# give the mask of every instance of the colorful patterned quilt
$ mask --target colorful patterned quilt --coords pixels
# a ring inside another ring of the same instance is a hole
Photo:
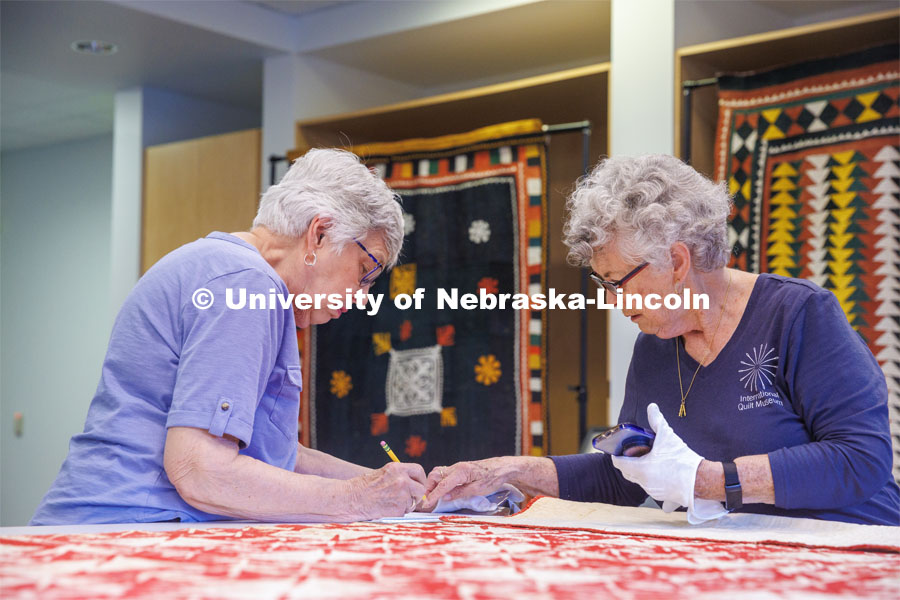
[[[863,337],[884,370],[888,382],[891,423],[895,451],[894,474],[900,482],[900,110],[898,106],[900,46],[892,45],[750,75],[719,77],[719,115],[716,145],[716,180],[725,181],[736,202],[728,233],[734,246],[733,265],[741,269],[809,279],[834,292],[854,329]]]
[[[385,439],[402,460],[421,463],[425,468],[499,455],[543,453],[544,315],[537,310],[465,308],[460,299],[465,294],[510,294],[542,291],[545,275],[545,153],[539,121],[522,121],[441,138],[368,145],[354,148],[402,198],[406,235],[399,265],[376,281],[369,293],[385,295],[375,316],[354,309],[335,321],[299,334],[306,386],[301,404],[303,442],[341,458],[372,467],[382,466],[387,459],[378,442]],[[420,309],[402,307],[403,295],[411,296],[418,287],[425,291]],[[456,294],[456,305],[438,293]]]
[[[161,532],[135,531],[115,533],[0,536],[0,589],[4,598],[74,599],[168,599],[409,598],[544,600],[552,598],[614,598],[625,600],[672,598],[708,599],[735,598],[826,598],[839,597],[895,599],[900,585],[900,555],[893,552],[863,552],[761,543],[721,542],[542,527],[519,527],[458,521],[434,523],[319,525],[258,525],[235,529],[185,529]]]

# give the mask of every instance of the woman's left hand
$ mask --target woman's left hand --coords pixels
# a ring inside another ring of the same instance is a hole
[[[719,502],[697,499],[694,494],[697,472],[703,458],[691,449],[676,435],[663,416],[656,404],[652,403],[648,407],[647,411],[649,423],[656,435],[651,451],[646,455],[639,457],[612,457],[612,461],[626,479],[641,486],[652,498],[663,503],[663,511],[672,512],[680,506],[688,507],[690,522],[699,522],[721,516],[726,512]]]

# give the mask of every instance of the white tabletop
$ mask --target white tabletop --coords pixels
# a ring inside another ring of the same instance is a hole
[[[206,522],[171,522],[137,523],[95,524],[40,526],[0,527],[0,536],[37,535],[120,532],[125,531],[169,531],[185,529],[228,528],[243,528],[253,525],[272,524],[250,521],[208,521]]]
[[[88,533],[100,533],[130,531],[170,531],[186,529],[229,528],[243,528],[256,525],[278,525],[287,523],[277,523],[240,520],[229,520],[227,521],[181,522],[129,523],[38,526],[0,527],[0,536],[69,534]],[[403,517],[387,518],[375,521],[393,524],[406,522],[413,523],[438,521],[441,515],[437,513],[409,513]],[[320,525],[323,523],[305,523],[309,525]]]

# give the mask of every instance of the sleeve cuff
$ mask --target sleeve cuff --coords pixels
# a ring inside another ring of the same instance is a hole
[[[772,477],[775,502],[775,506],[781,508],[789,508],[786,495],[788,484],[785,471],[784,456],[784,449],[780,449],[768,453],[768,455]]]
[[[582,481],[585,471],[596,467],[596,463],[601,462],[603,454],[575,454],[574,455],[556,456],[549,457],[555,464],[557,471],[559,494],[560,498],[566,500],[582,501],[586,500],[585,486]]]
[[[560,499],[571,500],[571,492],[569,484],[570,477],[568,476],[571,470],[564,459],[567,457],[559,456],[550,456],[549,458],[553,461],[556,469],[558,481],[559,497]]]
[[[252,436],[252,425],[234,414],[234,407],[228,399],[221,398],[212,415],[206,412],[179,410],[170,411],[166,424],[167,428],[184,426],[207,430],[210,434],[220,437],[227,435],[234,437],[239,440],[239,445],[242,449],[250,444]]]

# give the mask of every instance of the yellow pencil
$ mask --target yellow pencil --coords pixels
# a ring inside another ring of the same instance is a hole
[[[385,441],[380,441],[381,445],[393,462],[401,462],[389,446]],[[427,496],[423,494],[422,503],[427,502]]]
[[[381,441],[381,445],[393,462],[401,462],[385,441]]]

